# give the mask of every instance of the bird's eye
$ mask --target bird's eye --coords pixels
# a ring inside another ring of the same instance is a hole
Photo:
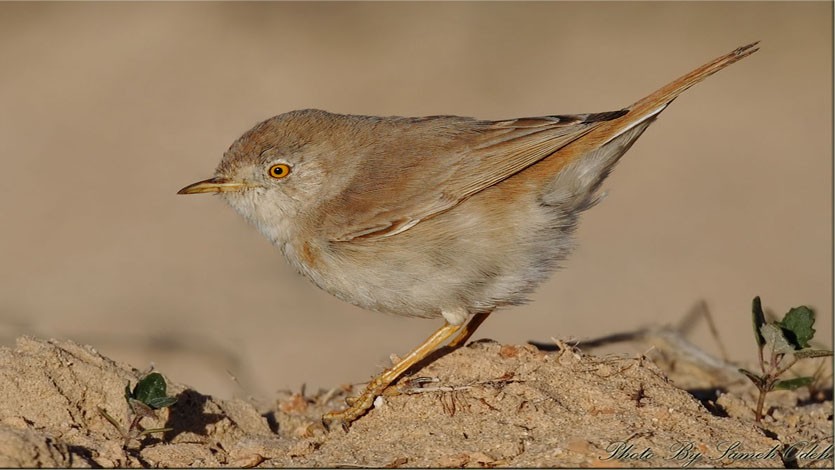
[[[271,165],[268,171],[269,176],[274,177],[272,178],[280,179],[284,178],[289,175],[291,170],[289,165],[282,163]]]

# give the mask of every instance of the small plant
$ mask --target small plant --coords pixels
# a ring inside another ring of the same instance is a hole
[[[126,447],[132,439],[138,439],[150,434],[164,432],[171,430],[167,428],[139,429],[140,420],[146,417],[157,418],[157,410],[171,406],[178,400],[174,397],[167,396],[165,379],[161,374],[153,372],[140,379],[131,392],[129,381],[125,388],[125,398],[129,406],[130,425],[126,430],[100,406],[99,413],[113,425],[120,433],[124,439],[124,447]]]
[[[814,327],[815,315],[813,311],[805,306],[796,307],[789,310],[781,320],[766,322],[759,297],[754,297],[752,308],[754,333],[759,351],[759,363],[761,375],[744,369],[738,370],[748,377],[759,390],[759,394],[755,414],[756,421],[761,422],[766,394],[776,389],[793,390],[813,383],[814,377],[803,377],[781,380],[780,377],[800,359],[833,356],[832,351],[810,347],[809,342],[815,335]]]

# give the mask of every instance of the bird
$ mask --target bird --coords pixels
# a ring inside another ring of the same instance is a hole
[[[340,299],[368,310],[407,316],[440,319],[445,323],[411,352],[372,380],[346,409],[327,413],[322,420],[329,428],[338,423],[345,429],[370,410],[376,397],[436,350],[450,351],[463,345],[494,310],[524,303],[537,286],[543,282],[571,252],[579,215],[600,201],[600,186],[619,160],[667,106],[692,85],[759,50],[757,41],[724,55],[675,80],[625,108],[608,112],[541,116],[492,121],[457,116],[385,117],[338,114],[312,109],[292,111],[264,120],[238,138],[224,154],[212,177],[184,187],[178,194],[216,193],[279,248],[289,263],[317,286]]]

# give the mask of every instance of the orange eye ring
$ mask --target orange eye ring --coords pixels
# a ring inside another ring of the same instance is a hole
[[[269,176],[273,178],[280,179],[284,178],[290,174],[291,168],[288,164],[281,163],[277,164],[271,165],[268,171]]]

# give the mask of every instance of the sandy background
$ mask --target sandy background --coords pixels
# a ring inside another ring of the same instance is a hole
[[[106,355],[139,366],[150,363],[188,384],[218,395],[269,395],[278,388],[361,382],[387,364],[390,352],[404,353],[440,325],[434,322],[369,313],[340,302],[297,276],[265,239],[217,199],[175,196],[181,186],[209,176],[230,143],[258,120],[296,108],[317,107],[336,112],[389,115],[461,114],[487,118],[612,110],[628,104],[704,62],[754,40],[762,40],[761,51],[684,94],[638,142],[606,184],[608,200],[585,215],[578,232],[579,248],[561,271],[540,289],[532,304],[495,314],[476,335],[511,343],[560,337],[586,338],[679,319],[701,299],[707,300],[732,359],[754,359],[748,307],[755,294],[781,315],[791,305],[807,304],[817,308],[821,343],[832,345],[832,5],[787,3],[285,4],[0,4],[0,156],[4,175],[0,211],[0,341],[9,345],[22,333],[73,339],[94,345]],[[692,338],[708,349],[714,347],[702,324]]]
[[[645,357],[579,355],[567,347],[556,353],[545,353],[529,345],[503,345],[489,340],[475,341],[421,369],[419,375],[433,382],[400,381],[397,394],[385,394],[368,414],[354,423],[346,434],[341,428],[325,431],[320,416],[344,404],[345,390],[276,393],[266,408],[239,398],[222,400],[185,387],[168,375],[168,395],[177,397],[177,404],[141,419],[141,426],[170,428],[164,433],[127,441],[96,409],[103,408],[121,428],[129,421],[123,388],[126,381],[136,382],[140,374],[135,368],[100,355],[94,348],[63,340],[42,340],[22,336],[12,348],[0,347],[0,466],[12,468],[76,467],[89,468],[232,468],[292,468],[494,468],[677,467],[832,468],[832,424],[831,382],[820,382],[818,386],[770,393],[766,400],[767,416],[757,425],[753,417],[754,387],[732,367],[716,368],[701,362],[649,360]]]

